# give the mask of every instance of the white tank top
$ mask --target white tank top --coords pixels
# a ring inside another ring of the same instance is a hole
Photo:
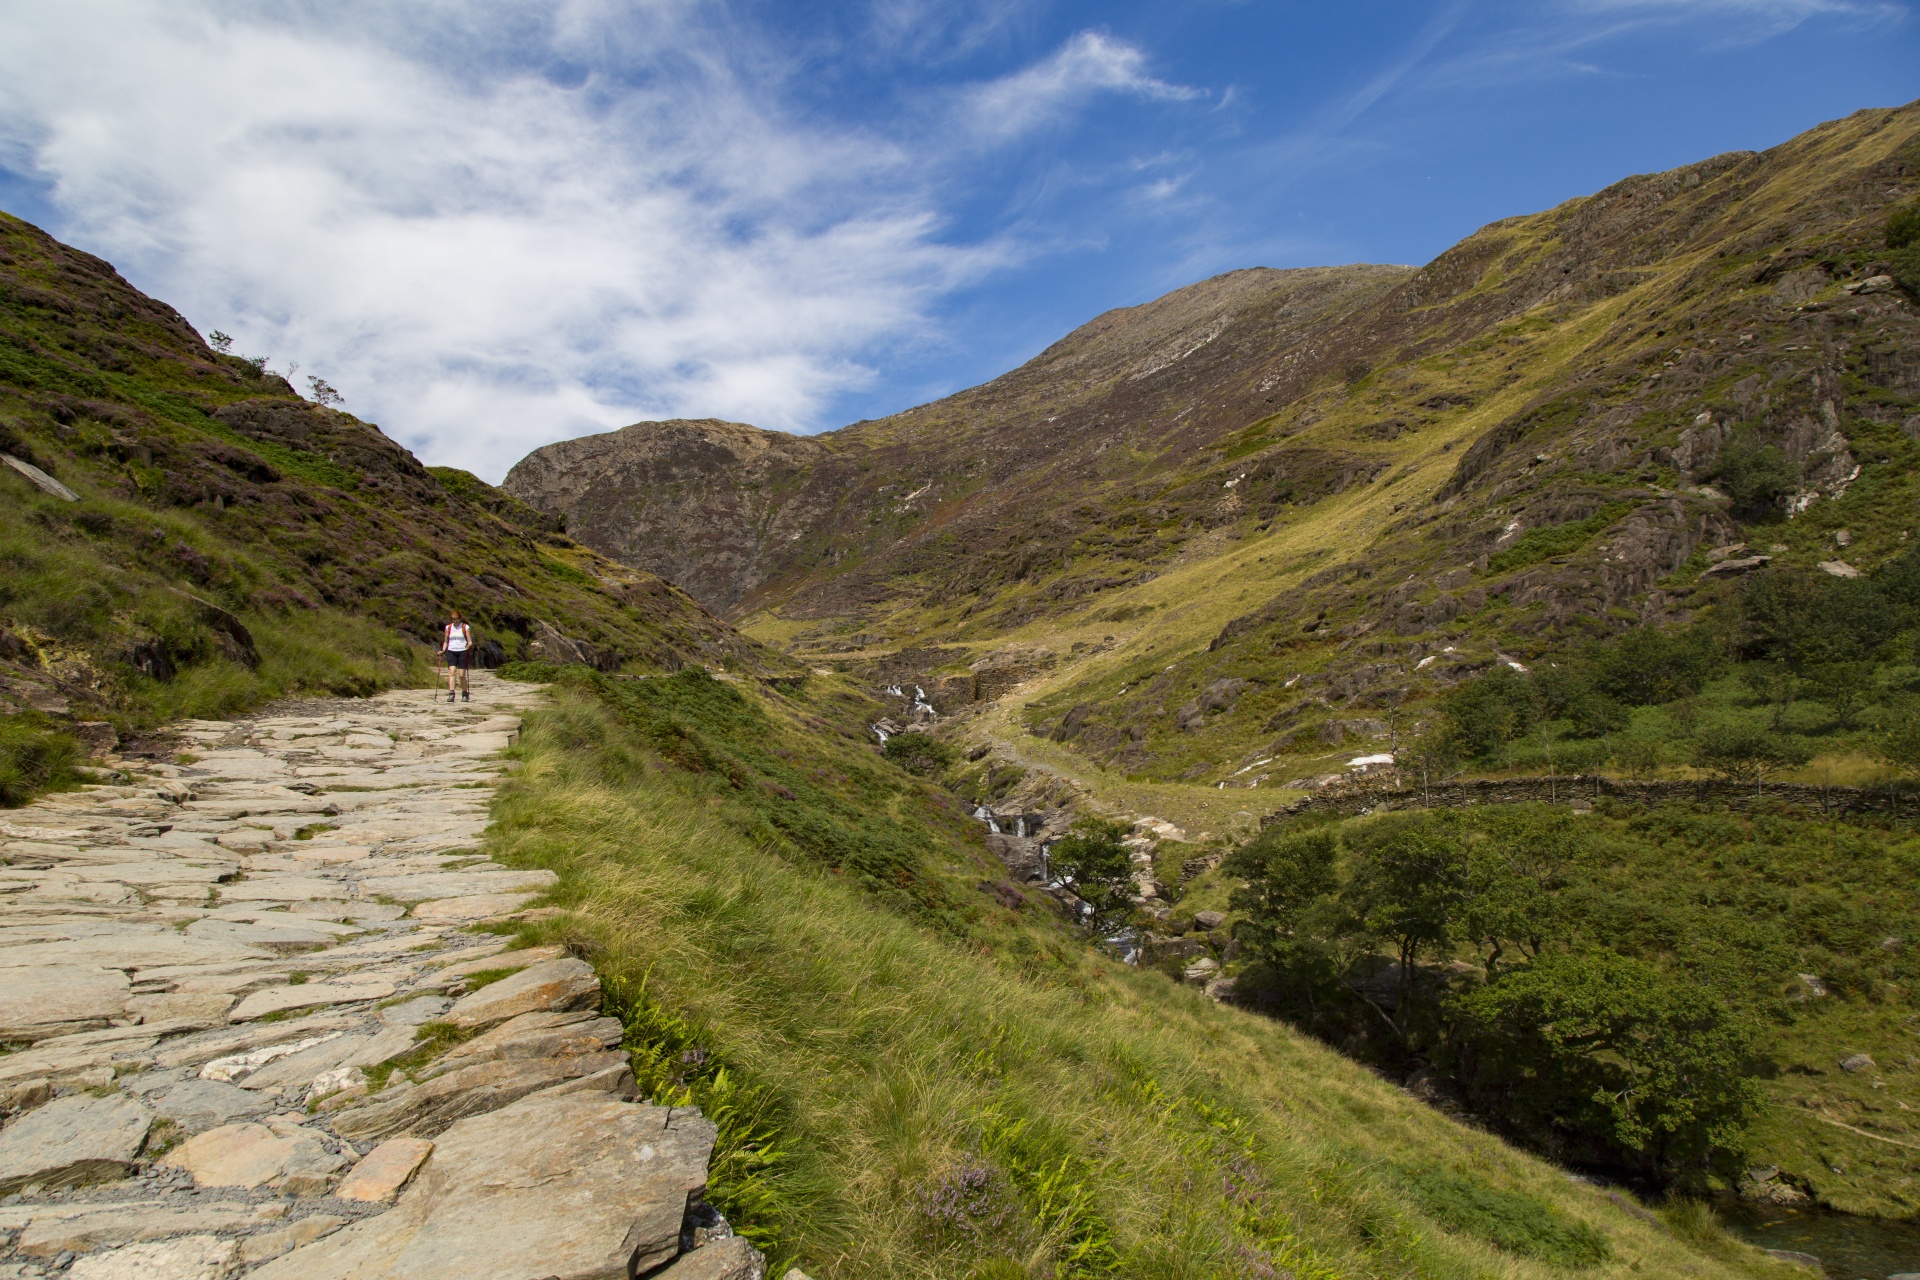
[[[470,632],[466,624],[451,624],[447,629],[446,649],[451,652],[458,652],[468,650],[470,643]]]

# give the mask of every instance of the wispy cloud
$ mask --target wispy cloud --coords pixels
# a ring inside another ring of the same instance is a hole
[[[947,123],[938,144],[875,130],[813,126],[780,108],[778,57],[677,2],[475,0],[413,6],[403,15],[369,3],[240,5],[229,0],[0,0],[0,162],[45,184],[62,234],[108,256],[202,327],[234,332],[242,349],[300,362],[430,458],[495,475],[535,444],[646,417],[713,414],[789,429],[815,429],[832,399],[871,380],[875,354],[928,335],[938,299],[1016,259],[1023,249],[1000,236],[953,243],[930,190],[941,150],[973,146]],[[1193,92],[1152,80],[1137,49],[1089,33],[1020,75],[982,89],[988,134],[1102,91],[1177,100]]]
[[[1146,56],[1139,48],[1097,31],[1082,31],[1046,59],[997,80],[975,87],[966,94],[966,116],[980,137],[1001,140],[1049,123],[1100,92],[1114,92],[1157,101],[1188,101],[1204,97],[1205,90],[1160,80],[1148,74]]]

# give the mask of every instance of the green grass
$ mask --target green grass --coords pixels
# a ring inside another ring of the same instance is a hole
[[[1489,1136],[1460,1128],[1306,1038],[1100,956],[1042,906],[1013,913],[971,887],[990,873],[975,827],[953,825],[938,795],[858,742],[858,710],[822,681],[793,696],[740,687],[741,706],[698,716],[699,687],[649,705],[608,679],[569,675],[524,729],[515,777],[498,798],[490,851],[507,863],[558,870],[553,897],[569,914],[526,929],[531,940],[562,940],[594,961],[627,1028],[637,1076],[655,1099],[698,1102],[722,1125],[711,1190],[734,1224],[774,1255],[774,1274],[795,1263],[820,1280],[861,1276],[1419,1277],[1552,1276],[1585,1223],[1613,1252],[1592,1275],[1772,1275],[1755,1253],[1716,1263]],[[777,799],[832,827],[838,797],[863,786],[889,788],[886,817],[917,855],[908,886],[878,883],[806,840],[810,822],[774,823],[758,767],[796,739],[811,747],[801,766],[817,791]],[[1404,1185],[1406,1168],[1458,1168],[1479,1218],[1419,1207]],[[1486,1225],[1517,1200],[1518,1196],[1573,1234],[1546,1246]]]

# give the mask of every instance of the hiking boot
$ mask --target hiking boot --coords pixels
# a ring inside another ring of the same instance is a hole
[[[448,694],[448,702],[453,703],[456,699],[454,692],[450,690]]]
[[[470,692],[466,690],[462,690],[461,695],[461,701],[466,702],[470,701]]]

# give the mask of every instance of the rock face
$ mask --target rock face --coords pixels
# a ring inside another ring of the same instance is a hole
[[[1204,280],[1153,302],[1105,313],[1000,379],[929,405],[811,438],[713,420],[646,423],[544,447],[513,467],[502,486],[521,501],[563,517],[572,536],[616,559],[660,574],[725,616],[777,597],[805,616],[845,614],[893,594],[882,580],[894,572],[933,569],[932,596],[1006,572],[994,562],[1030,538],[1035,494],[1051,493],[1050,509],[1064,514],[1077,494],[1114,479],[1112,445],[1185,456],[1204,448],[1274,394],[1262,377],[1329,323],[1406,278],[1407,268],[1360,266],[1283,271],[1256,268]],[[853,577],[808,591],[807,576],[835,564],[857,546],[879,557]],[[1217,504],[1217,482],[1204,502]]]
[[[600,983],[590,966],[556,946],[509,951],[505,939],[466,931],[465,921],[510,915],[554,882],[552,872],[513,870],[474,856],[519,707],[539,694],[474,672],[475,703],[445,706],[423,690],[330,704],[304,715],[178,726],[200,759],[190,767],[143,763],[139,784],[67,792],[6,813],[10,877],[39,877],[0,898],[0,974],[13,975],[12,1033],[33,1028],[34,1043],[0,1060],[0,1195],[38,1188],[0,1211],[0,1276],[37,1275],[77,1254],[67,1274],[102,1280],[225,1280],[231,1276],[600,1278],[677,1266],[684,1231],[693,1275],[759,1276],[760,1256],[717,1217],[694,1215],[715,1130],[696,1110],[637,1105],[620,1020],[599,1014]],[[421,1027],[438,1018],[471,1035],[451,1048]],[[297,836],[325,817],[325,843]],[[299,937],[297,958],[277,940]]]

